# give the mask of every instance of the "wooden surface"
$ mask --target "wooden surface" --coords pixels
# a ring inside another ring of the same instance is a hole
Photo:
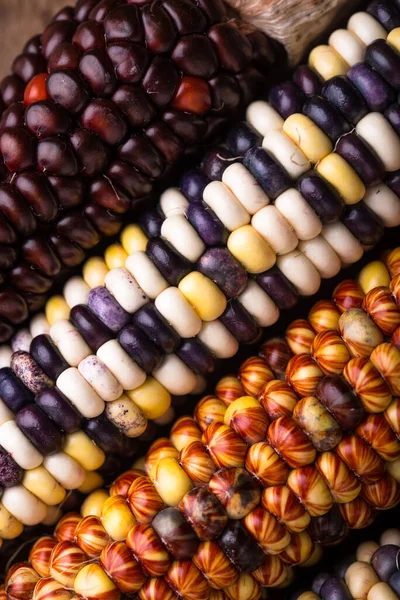
[[[22,49],[26,41],[34,34],[41,33],[49,22],[51,18],[57,11],[68,3],[68,0],[0,0],[0,25],[1,29],[0,42],[0,77],[9,74],[13,60]]]

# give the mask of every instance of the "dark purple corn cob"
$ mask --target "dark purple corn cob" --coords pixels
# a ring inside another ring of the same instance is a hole
[[[12,72],[0,84],[0,342],[8,339],[17,325],[42,306],[55,278],[67,268],[78,265],[103,236],[114,235],[120,228],[122,215],[140,205],[150,196],[155,181],[161,179],[179,159],[198,145],[208,140],[254,98],[274,60],[274,47],[264,35],[228,14],[222,0],[79,0],[75,8],[62,10],[42,34],[31,39],[13,63]]]

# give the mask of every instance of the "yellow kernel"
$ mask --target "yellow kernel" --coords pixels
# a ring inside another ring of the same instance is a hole
[[[238,599],[243,600],[254,600],[261,597],[261,589],[259,584],[250,574],[246,573],[241,573],[235,582],[229,586],[224,589],[224,593],[226,597],[230,600],[234,600]]]
[[[63,450],[67,455],[76,460],[86,471],[93,471],[99,469],[104,462],[105,458],[104,452],[82,431],[77,431],[77,432],[70,434],[66,437]]]
[[[200,318],[204,321],[211,321],[219,318],[226,308],[226,297],[216,285],[215,283],[198,271],[193,271],[181,280],[178,287],[181,292],[192,306]]]
[[[304,115],[297,113],[288,117],[285,121],[283,126],[283,130],[303,152],[309,161],[314,164],[320,161],[332,151],[332,144],[330,138],[310,119]]]
[[[78,573],[74,582],[74,592],[81,598],[85,598],[88,600],[92,600],[96,598],[107,599],[107,598],[114,599],[118,597],[118,593],[114,584],[98,563],[85,565]]]
[[[390,32],[386,40],[389,45],[393,47],[396,51],[400,52],[400,27],[397,27]]]
[[[177,506],[181,500],[191,489],[193,485],[189,477],[179,464],[177,460],[173,458],[166,457],[157,462],[151,471],[150,476],[160,496],[167,505],[173,506]]]
[[[66,302],[63,296],[59,295],[55,295],[50,298],[46,303],[45,312],[46,318],[50,325],[52,325],[57,321],[61,319],[68,319],[70,314],[70,308]]]
[[[19,521],[0,503],[0,534],[1,538],[6,539],[15,539],[21,534],[23,530],[23,524]]]
[[[260,408],[260,403],[256,399],[250,396],[244,396],[237,399],[232,402],[228,407],[224,415],[224,421],[225,425],[230,426],[231,420],[235,413],[238,411],[240,412],[250,408]]]
[[[367,294],[371,290],[375,288],[380,286],[389,287],[391,281],[389,272],[383,262],[377,260],[371,262],[364,267],[360,272],[358,277],[358,281],[364,293]]]
[[[398,600],[399,596],[395,593],[388,583],[380,581],[371,587],[368,593],[367,600]]]
[[[127,253],[129,255],[137,251],[145,251],[147,246],[148,238],[138,224],[132,224],[125,227],[122,232],[120,237],[121,243],[123,247]]]
[[[86,495],[103,486],[104,484],[104,480],[102,476],[96,471],[86,472],[86,476],[84,481],[78,489],[78,491]]]
[[[107,532],[114,541],[120,541],[125,540],[131,528],[137,524],[136,520],[127,503],[125,498],[119,495],[115,495],[108,498],[103,505],[101,515],[101,519],[103,526]]]
[[[125,263],[128,256],[127,252],[124,249],[122,245],[116,243],[109,245],[105,251],[104,256],[105,262],[109,270],[116,268],[123,267],[125,266]]]
[[[37,468],[25,471],[24,477],[22,483],[26,489],[49,506],[59,505],[66,498],[66,491],[42,465]]]
[[[83,267],[83,278],[89,287],[92,289],[96,287],[104,285],[105,278],[109,270],[103,258],[99,257],[92,257],[86,261]]]
[[[317,166],[317,170],[337,191],[342,197],[345,203],[349,205],[359,202],[365,194],[366,190],[363,183],[355,171],[341,156],[336,153],[331,153],[323,159]]]
[[[346,74],[350,67],[336,51],[331,47],[327,45],[321,45],[314,48],[309,55],[309,65],[316,70],[323,79],[327,80],[333,77]]]
[[[171,404],[171,395],[157,380],[148,376],[144,383],[140,386],[132,390],[126,392],[129,397],[141,410],[147,419],[153,420],[159,418],[167,412]]]
[[[356,553],[356,560],[361,562],[370,563],[372,557],[375,552],[380,546],[376,542],[369,540],[371,541],[366,541],[361,543],[357,548]]]
[[[104,489],[100,489],[93,492],[86,498],[82,504],[81,509],[81,513],[82,517],[93,516],[101,517],[103,506],[109,497],[109,493]]]
[[[254,228],[250,225],[245,225],[232,232],[229,236],[227,244],[229,250],[234,256],[244,267],[250,273],[260,273],[272,267],[276,261],[276,256],[273,250]]]

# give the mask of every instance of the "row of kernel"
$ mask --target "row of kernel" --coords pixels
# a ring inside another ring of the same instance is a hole
[[[363,598],[367,600],[396,600],[400,593],[400,573],[398,561],[400,550],[400,533],[398,529],[388,529],[382,533],[379,544],[372,540],[363,542],[357,548],[355,555],[346,557],[341,565],[337,565],[336,574],[322,573],[314,578],[310,591],[295,593],[294,600],[329,600],[333,596],[339,600],[349,600]]]

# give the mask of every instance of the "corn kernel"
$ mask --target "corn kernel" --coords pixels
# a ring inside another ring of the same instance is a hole
[[[0,503],[0,534],[1,538],[6,539],[14,539],[18,537],[23,531],[23,527],[22,523],[18,520],[6,509],[2,503]]]
[[[397,27],[390,32],[386,40],[389,45],[393,47],[396,51],[400,52],[400,27]]]
[[[380,261],[372,261],[363,268],[360,272],[358,277],[358,281],[364,293],[367,294],[371,290],[379,286],[389,287],[390,283],[390,275],[385,265]]]
[[[229,600],[234,600],[238,599],[243,600],[254,600],[260,597],[261,593],[261,589],[259,583],[250,574],[246,573],[241,573],[234,583],[228,587],[224,588],[224,593]]]
[[[145,251],[147,246],[148,238],[140,227],[140,225],[132,224],[125,227],[122,232],[120,237],[121,243],[124,249],[128,255],[132,254],[137,251]]]
[[[349,66],[334,49],[327,45],[321,45],[314,48],[309,55],[309,65],[318,72],[321,77],[325,80],[327,80],[333,77],[346,74],[349,70]]]
[[[92,600],[102,598],[109,600],[116,600],[120,597],[120,593],[116,588],[112,581],[104,571],[99,564],[90,564],[83,567],[78,573],[74,582],[74,590],[78,597]]]
[[[102,507],[101,516],[102,525],[113,540],[118,541],[125,540],[130,530],[137,522],[124,497],[122,496],[116,495],[108,498]]]
[[[147,420],[143,413],[136,404],[126,394],[122,394],[119,399],[106,403],[105,415],[126,437],[133,438],[140,436],[147,429]]]
[[[85,480],[78,489],[78,491],[86,495],[90,494],[90,493],[104,485],[104,480],[102,476],[96,471],[86,472]]]
[[[105,262],[109,270],[120,267],[124,267],[126,260],[128,256],[127,252],[125,251],[122,245],[116,243],[109,245],[105,251],[104,256]]]
[[[189,492],[192,487],[192,482],[186,473],[179,464],[177,459],[165,457],[155,464],[150,474],[150,476],[159,494],[164,502],[168,505],[173,506],[177,506],[183,497]]]
[[[50,298],[46,303],[45,312],[46,318],[50,325],[52,325],[57,321],[61,319],[68,319],[70,314],[70,308],[66,302],[63,296],[59,295],[55,295]]]
[[[400,546],[400,531],[395,528],[390,528],[385,530],[382,534],[379,539],[379,543],[381,546],[388,545],[395,545]],[[373,557],[371,553],[370,559]],[[369,563],[369,560],[365,561]],[[362,560],[361,558],[357,560]]]
[[[86,261],[83,267],[83,278],[89,287],[93,289],[93,288],[104,285],[105,278],[109,270],[104,260],[100,257],[92,257]]]
[[[181,292],[192,306],[203,321],[211,321],[217,319],[224,311],[226,307],[226,299],[224,295],[218,288],[215,283],[198,271],[193,271],[181,280],[178,287]]]
[[[22,482],[25,488],[49,506],[58,505],[66,498],[66,491],[42,465],[36,468],[26,471]]]
[[[330,35],[328,42],[331,47],[340,55],[349,66],[352,66],[364,60],[364,55],[365,47],[364,45],[357,36],[347,29],[338,29]]]
[[[77,431],[77,432],[70,434],[66,437],[63,451],[77,462],[88,471],[93,471],[99,469],[104,462],[105,458],[104,452],[82,431]]]
[[[262,146],[275,160],[280,165],[293,181],[295,181],[303,174],[310,170],[311,166],[310,162],[302,151],[294,142],[291,138],[282,131],[274,131],[264,138],[262,142]]]
[[[229,250],[233,255],[244,267],[250,273],[260,273],[269,269],[275,264],[276,256],[274,252],[264,239],[258,233],[251,225],[246,225],[237,229],[229,235],[227,245]]]
[[[148,377],[143,384],[133,390],[126,392],[129,397],[141,410],[147,419],[153,420],[159,418],[167,412],[171,404],[171,396],[167,390],[155,379],[151,377]]]
[[[387,37],[387,33],[383,26],[371,15],[364,11],[360,11],[351,16],[347,23],[347,29],[358,37],[365,46],[372,44],[376,40],[381,39],[385,40]]]
[[[374,584],[370,589],[368,593],[367,600],[397,600],[398,596],[389,585],[388,583],[381,581]]]
[[[260,408],[260,403],[254,398],[250,396],[243,396],[232,402],[228,407],[224,415],[224,421],[225,425],[230,426],[231,420],[234,415],[237,411],[244,411],[247,409],[256,408]]]
[[[365,194],[366,190],[363,183],[355,171],[341,156],[336,153],[331,153],[322,160],[317,166],[317,170],[337,191],[342,197],[345,203],[349,205],[359,202]]]
[[[326,134],[310,119],[304,115],[297,113],[288,117],[285,121],[283,126],[283,130],[302,151],[310,162],[314,164],[320,161],[332,151],[332,143]]]
[[[10,487],[5,488],[2,498],[2,504],[9,512],[25,526],[30,526],[37,525],[43,521],[47,514],[47,506],[40,500],[22,485],[15,485]]]
[[[81,513],[82,517],[93,516],[100,517],[102,513],[103,507],[106,501],[109,497],[107,490],[103,489],[98,489],[90,494],[83,502],[81,508]]]

